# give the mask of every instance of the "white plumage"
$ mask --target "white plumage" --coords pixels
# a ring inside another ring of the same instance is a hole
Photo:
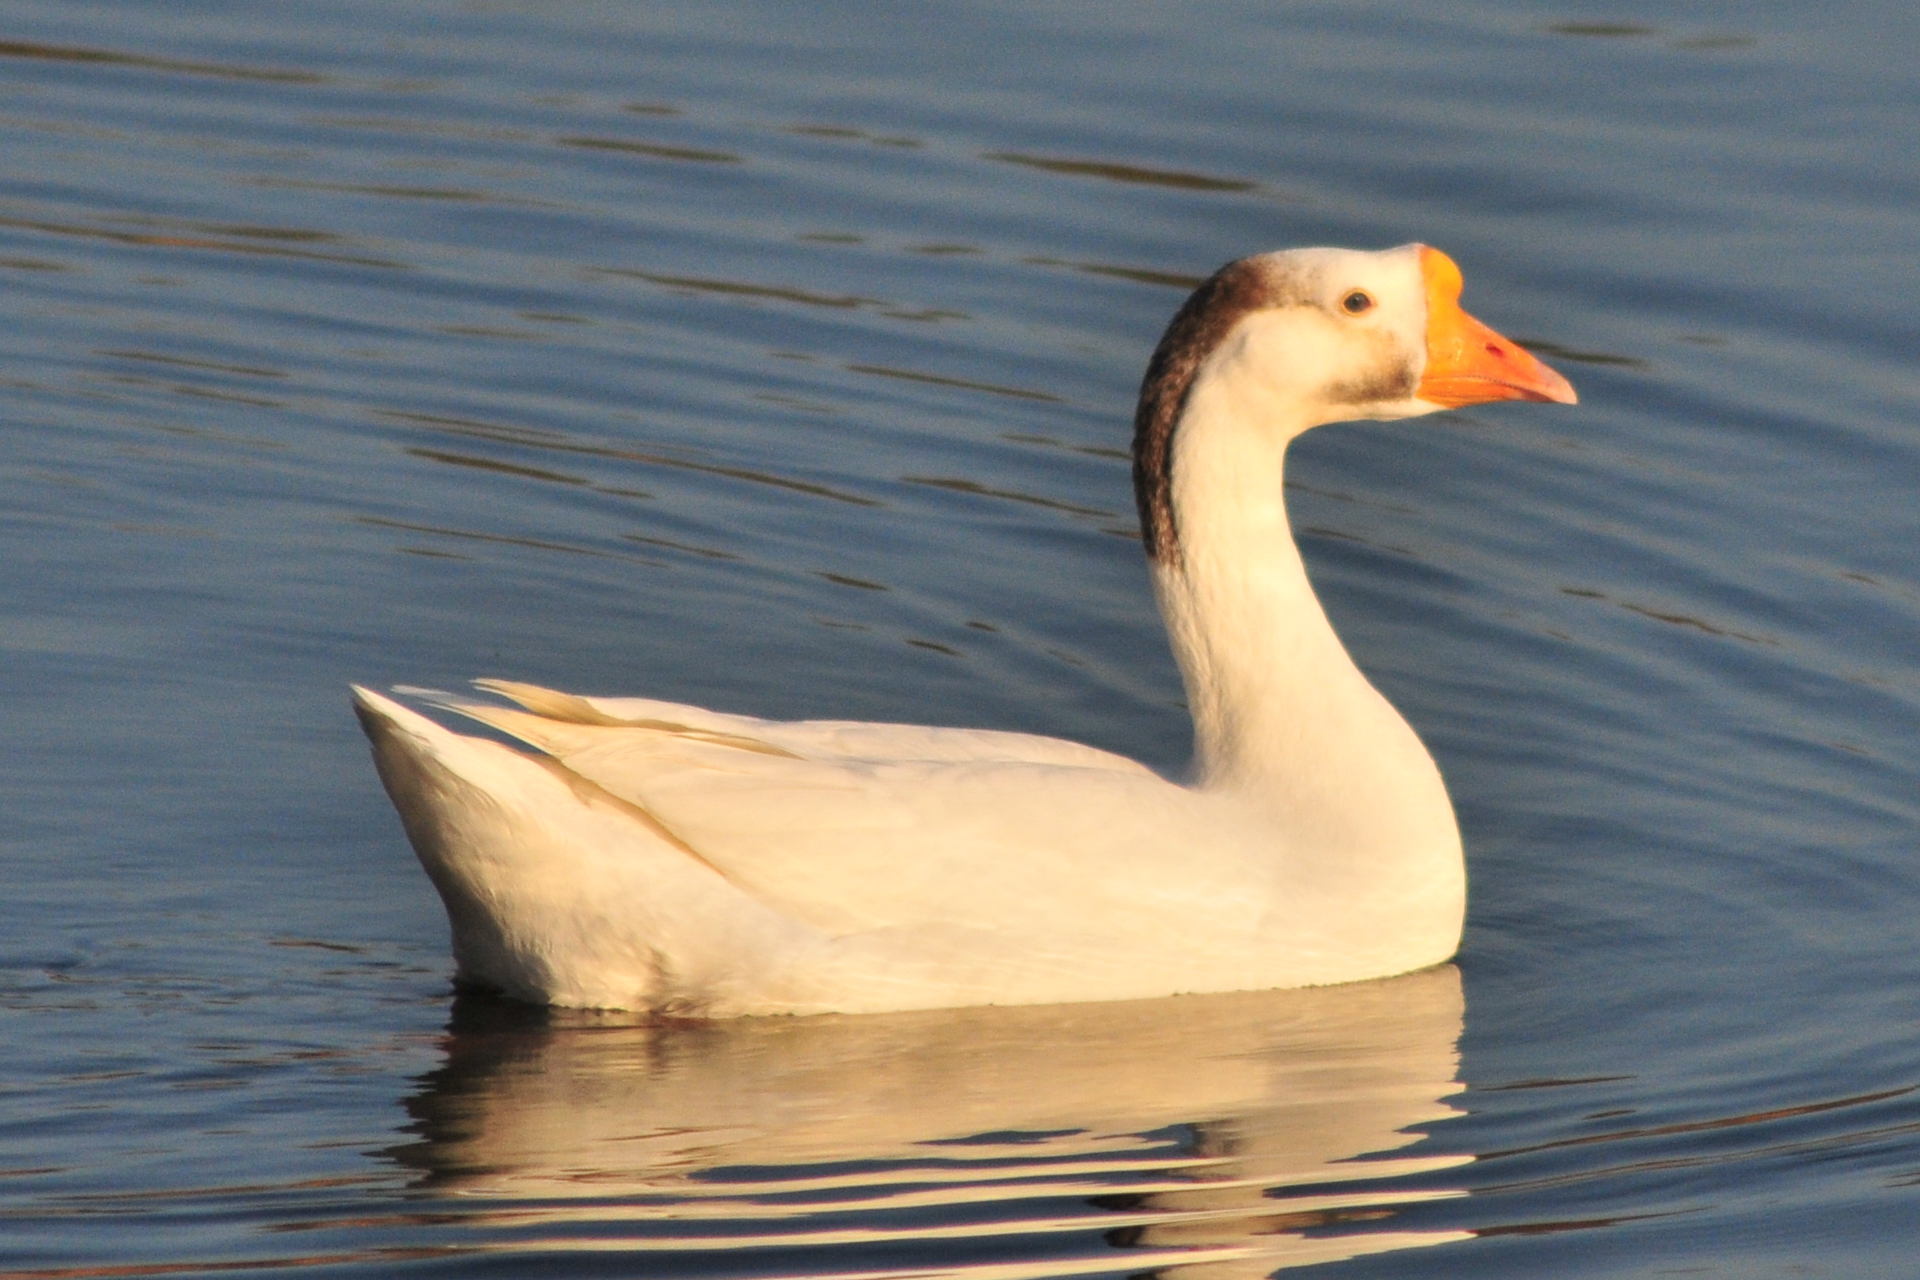
[[[1444,255],[1418,245],[1377,253],[1309,249],[1247,259],[1222,269],[1177,315],[1148,369],[1136,425],[1136,482],[1157,594],[1195,715],[1195,781],[1182,786],[1118,755],[1055,739],[1002,732],[843,722],[778,723],[641,699],[586,698],[503,682],[481,682],[518,707],[434,698],[525,743],[534,754],[458,734],[363,688],[354,692],[383,780],[449,913],[460,979],[532,1001],[713,1016],[1093,1000],[1332,983],[1405,972],[1449,958],[1460,939],[1466,880],[1458,833],[1437,768],[1410,728],[1354,667],[1315,600],[1287,525],[1281,473],[1287,443],[1314,424],[1358,417],[1406,417],[1483,399],[1573,399],[1565,381],[1458,309],[1459,273]]]

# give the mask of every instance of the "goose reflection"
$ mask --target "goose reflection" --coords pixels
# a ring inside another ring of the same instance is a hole
[[[663,1265],[725,1250],[729,1273],[949,1274],[977,1278],[1170,1271],[1241,1276],[1461,1238],[1465,1232],[1394,1230],[1397,1206],[1456,1194],[1427,1176],[1469,1157],[1395,1155],[1453,1112],[1463,1002],[1458,971],[1449,966],[1393,980],[1329,988],[1098,1004],[669,1025],[463,998],[456,1002],[444,1062],[407,1104],[419,1140],[386,1153],[415,1173],[414,1194],[439,1201],[432,1216],[478,1251],[632,1251]]]

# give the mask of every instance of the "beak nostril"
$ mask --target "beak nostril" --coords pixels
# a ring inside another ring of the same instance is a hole
[[[1484,345],[1487,352],[1496,356],[1505,356],[1504,348],[1497,344],[1489,342]]]

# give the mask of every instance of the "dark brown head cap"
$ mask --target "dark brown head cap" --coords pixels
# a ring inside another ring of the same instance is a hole
[[[1297,274],[1285,270],[1275,256],[1265,255],[1238,260],[1222,267],[1192,293],[1173,318],[1155,350],[1144,375],[1136,411],[1133,450],[1133,478],[1144,543],[1149,558],[1159,564],[1178,561],[1178,543],[1170,490],[1174,432],[1200,366],[1246,316],[1261,310],[1305,301]]]

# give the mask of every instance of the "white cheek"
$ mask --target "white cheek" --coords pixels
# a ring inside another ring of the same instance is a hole
[[[1312,322],[1299,326],[1295,333],[1292,357],[1299,362],[1297,366],[1306,376],[1302,379],[1303,387],[1318,392],[1332,374],[1353,359],[1352,334],[1341,331],[1346,328],[1337,321],[1318,313],[1308,313],[1313,317]]]
[[[1330,373],[1352,359],[1352,351],[1339,323],[1315,309],[1296,307],[1255,316],[1242,326],[1240,358],[1247,362],[1248,368],[1270,371],[1268,381],[1283,383],[1287,399],[1316,398]]]
[[[1210,397],[1226,397],[1236,406],[1230,419],[1247,424],[1282,425],[1289,436],[1323,423],[1361,418],[1396,418],[1430,411],[1412,398],[1424,360],[1424,336],[1409,337],[1402,330],[1424,326],[1423,316],[1410,325],[1391,315],[1347,317],[1309,306],[1290,306],[1248,316],[1207,362],[1195,385],[1205,385]]]

